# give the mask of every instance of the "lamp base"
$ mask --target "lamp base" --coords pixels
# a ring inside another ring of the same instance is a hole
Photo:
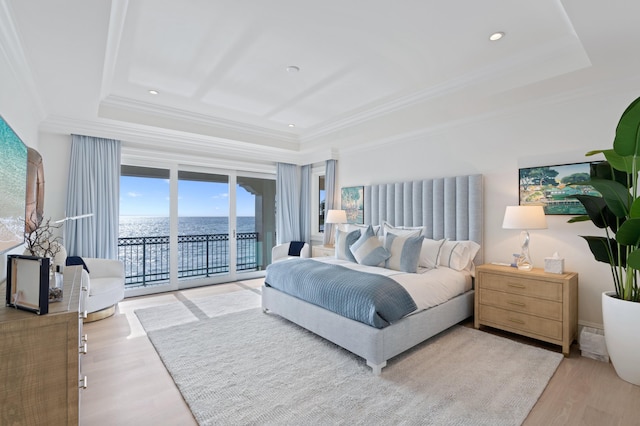
[[[528,231],[522,231],[521,235],[523,239],[523,243],[521,253],[516,262],[516,267],[517,265],[518,270],[527,271],[531,271],[533,268],[533,264],[530,257],[529,252],[529,243],[530,239]]]

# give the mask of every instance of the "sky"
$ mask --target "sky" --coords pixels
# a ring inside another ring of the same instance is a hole
[[[120,216],[169,216],[169,196],[170,192],[168,179],[121,176],[120,181]],[[229,192],[227,183],[204,182],[180,180],[178,188],[178,204],[179,216],[220,216],[227,217],[229,212]],[[255,216],[254,196],[241,187],[237,185],[237,216]]]

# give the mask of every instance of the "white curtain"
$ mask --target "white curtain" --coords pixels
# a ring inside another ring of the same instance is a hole
[[[326,212],[333,209],[339,209],[340,207],[339,198],[336,192],[336,172],[337,160],[327,160],[325,170],[325,219],[326,217]],[[333,225],[325,223],[324,227],[323,244],[332,246],[334,243],[334,238]]]
[[[117,259],[118,253],[119,203],[119,190],[121,146],[120,141],[72,134],[71,155],[67,193],[66,216],[71,217],[89,214],[94,216],[72,220],[67,220],[64,224],[64,243],[69,255],[113,259]]]
[[[282,163],[277,163],[276,178],[276,222],[277,244],[293,241],[300,241],[301,237],[300,232],[300,170],[298,166],[292,164]]]
[[[301,217],[300,222],[301,241],[310,242],[311,238],[311,188],[312,182],[311,165],[306,165],[301,167],[301,171],[300,212]]]

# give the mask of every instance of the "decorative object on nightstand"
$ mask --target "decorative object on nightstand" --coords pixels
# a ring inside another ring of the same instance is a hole
[[[326,220],[325,218],[325,223],[330,224],[335,224],[339,226],[340,224],[347,223],[347,219],[346,212],[345,210],[328,210]]]
[[[562,274],[551,274],[537,268],[530,271],[524,271],[497,265],[487,264],[476,267],[475,315],[474,322],[475,329],[483,325],[504,330],[562,346],[562,351],[565,356],[569,355],[571,343],[578,337],[578,274],[569,272]]]
[[[517,266],[519,270],[529,271],[533,269],[533,265],[529,251],[530,236],[528,230],[535,229],[546,229],[547,225],[543,207],[541,206],[507,206],[505,212],[502,229],[521,229],[522,244],[521,253],[517,261]]]

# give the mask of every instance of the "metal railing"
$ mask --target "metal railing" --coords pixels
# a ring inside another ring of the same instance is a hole
[[[169,236],[149,236],[145,237],[129,237],[119,238],[118,246],[119,258],[124,264],[125,272],[125,286],[130,287],[143,286],[169,280],[170,251],[169,246]],[[207,277],[217,274],[229,272],[229,234],[205,234],[201,235],[178,235],[178,278],[188,278]],[[237,251],[236,270],[241,271],[258,270],[258,233],[236,233]]]

